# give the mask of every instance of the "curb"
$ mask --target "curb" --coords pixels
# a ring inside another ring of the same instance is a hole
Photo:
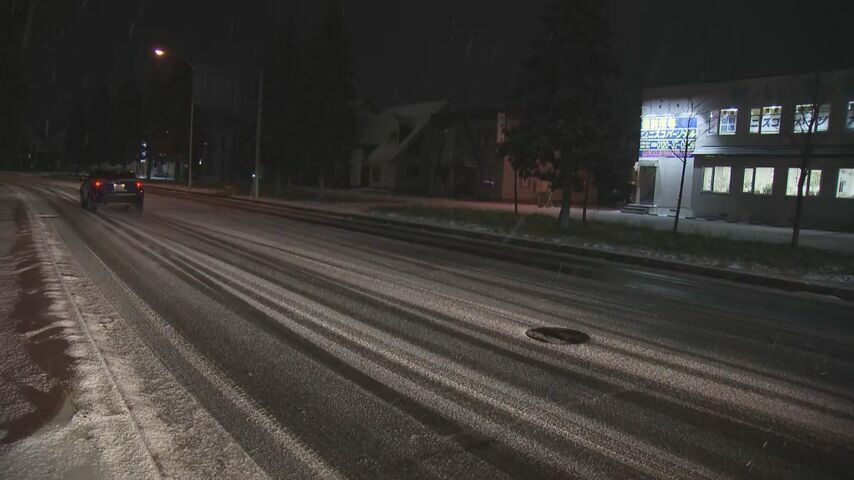
[[[261,200],[257,201],[204,192],[193,192],[150,184],[147,188],[161,193],[208,197],[226,203],[231,203],[233,207],[265,207],[260,213],[273,213],[268,208],[318,215],[344,222],[390,226],[410,231],[399,233],[403,235],[391,235],[391,231],[371,229],[371,233],[391,237],[407,237],[408,241],[435,244],[424,237],[424,233],[438,234],[443,238],[434,239],[455,242],[476,240],[482,246],[490,246],[494,249],[489,252],[491,257],[517,262],[521,261],[519,254],[543,254],[554,257],[550,266],[540,258],[537,266],[557,268],[563,259],[601,260],[709,277],[718,279],[794,292],[803,292],[834,296],[844,300],[854,301],[854,289],[821,283],[800,281],[782,277],[762,275],[626,253],[605,251],[600,249],[505,236],[493,233],[472,231],[422,222],[354,213],[341,213],[315,208],[289,205]],[[518,250],[503,256],[494,247]],[[330,220],[321,223],[347,228],[345,225],[335,225]],[[421,234],[413,236],[405,235],[414,231]],[[478,251],[466,248],[470,254]]]

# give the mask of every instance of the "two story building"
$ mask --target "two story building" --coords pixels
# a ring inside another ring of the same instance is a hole
[[[641,134],[638,161],[635,166],[636,189],[635,210],[660,215],[674,215],[680,189],[683,159],[686,164],[681,213],[685,216],[740,222],[787,226],[793,223],[801,161],[808,150],[810,167],[806,173],[803,226],[810,228],[854,230],[854,69],[738,80],[724,82],[650,88],[645,90],[641,116]]]

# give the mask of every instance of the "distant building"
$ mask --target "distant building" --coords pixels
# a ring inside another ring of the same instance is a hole
[[[28,163],[27,168],[35,170],[60,170],[62,167],[62,161],[65,138],[65,132],[60,132],[50,135],[47,139],[42,135],[36,134],[31,137],[30,146],[28,152]]]
[[[429,177],[431,168],[426,147],[430,140],[423,136],[434,115],[447,108],[448,104],[444,101],[438,101],[393,107],[374,114],[362,112],[367,117],[361,119],[362,123],[357,133],[357,146],[351,158],[351,186],[367,187],[416,194],[429,194]],[[359,171],[358,181],[356,176],[353,171]]]
[[[193,161],[194,177],[215,181],[231,178],[238,158],[238,138],[240,95],[239,83],[235,75],[224,70],[202,65],[194,65],[193,101],[195,110],[194,119],[194,138]]]
[[[486,108],[455,111],[445,102],[431,102],[395,107],[373,113],[365,108],[357,108],[357,121],[361,126],[357,135],[358,145],[351,158],[350,187],[368,187],[406,194],[510,202],[516,194],[521,203],[534,203],[539,195],[551,192],[556,203],[560,197],[561,190],[552,191],[550,182],[535,177],[527,178],[517,177],[508,157],[497,155],[498,144],[503,141],[505,129],[514,125],[499,108]],[[589,205],[596,205],[598,194],[596,186],[592,184]],[[582,202],[583,192],[573,192],[573,203]],[[514,177],[517,181],[514,194]]]
[[[854,230],[854,69],[836,71],[645,89],[642,108],[640,145],[635,172],[636,192],[634,209],[639,212],[671,216],[676,208],[681,170],[680,152],[688,136],[690,153],[687,164],[682,206],[684,216],[775,225],[791,225],[793,220],[801,154],[812,104],[817,103],[811,167],[806,184],[803,223],[804,227]]]

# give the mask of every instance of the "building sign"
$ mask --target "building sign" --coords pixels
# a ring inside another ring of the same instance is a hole
[[[497,124],[497,143],[502,145],[505,141],[506,116],[507,114],[503,113],[498,113]]]
[[[816,108],[811,104],[795,105],[794,125],[793,129],[794,133],[805,133],[811,130],[814,132],[825,132],[828,130],[830,114],[830,105],[828,104],[818,106],[818,117],[813,121],[813,117],[816,112]]]
[[[761,114],[761,109],[757,108],[752,108],[750,118],[750,126],[749,130],[751,134],[757,134],[760,132]]]
[[[769,106],[762,108],[762,116],[760,130],[760,134],[776,134],[780,133],[781,112],[782,108],[781,106]]]
[[[696,145],[697,131],[697,116],[681,116],[667,115],[665,116],[644,116],[642,122],[640,140],[640,156],[650,158],[680,158],[684,153],[687,140],[689,156],[694,150]]]

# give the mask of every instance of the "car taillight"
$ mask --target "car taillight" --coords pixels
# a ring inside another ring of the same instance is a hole
[[[100,180],[96,180],[94,183],[95,188],[100,188],[101,186],[101,182]]]
[[[135,184],[137,190],[141,190],[142,188],[142,183],[139,181],[138,180]]]

